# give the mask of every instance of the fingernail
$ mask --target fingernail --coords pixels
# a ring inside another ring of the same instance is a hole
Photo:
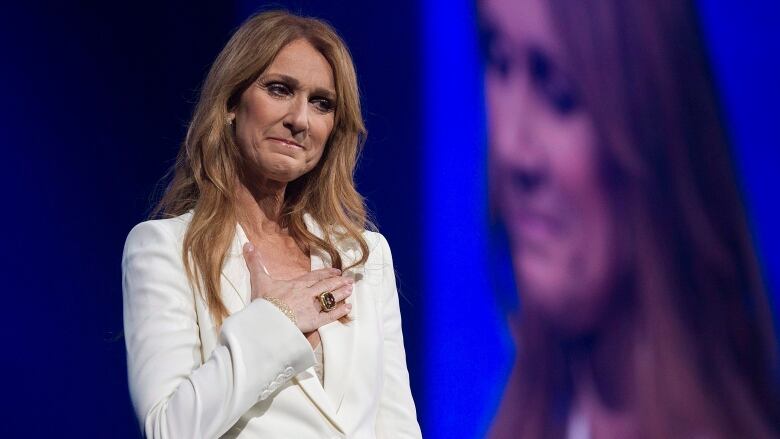
[[[352,305],[348,303],[346,304],[345,305],[345,306],[347,310],[351,310],[352,306]]]
[[[336,274],[341,274],[341,270],[340,270],[336,268],[332,268],[331,271]]]

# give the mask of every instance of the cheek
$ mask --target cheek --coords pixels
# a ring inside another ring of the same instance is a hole
[[[612,291],[611,285],[615,277],[616,224],[605,192],[595,175],[593,179],[578,180],[579,185],[576,190],[572,190],[572,209],[567,253],[564,262],[566,268],[568,287],[573,295],[577,296],[575,302],[584,310],[589,310],[583,313],[589,320],[595,318],[608,301]]]
[[[610,284],[615,275],[614,271],[615,237],[616,224],[612,220],[609,207],[605,205],[602,199],[595,199],[583,208],[580,233],[576,236],[575,249],[573,257],[578,266],[582,267],[579,276],[585,294],[591,295],[595,301],[610,291]]]
[[[312,138],[320,149],[323,148],[328,139],[332,133],[334,125],[333,115],[324,117],[313,120],[311,126],[311,134]]]
[[[614,257],[616,229],[608,194],[601,183],[596,153],[596,138],[584,116],[581,120],[569,120],[566,125],[552,120],[537,124],[537,128],[546,127],[543,135],[549,175],[549,192],[546,193],[557,207],[557,213],[562,222],[562,234],[559,240],[551,240],[546,259],[530,256],[516,260],[516,268],[521,278],[532,281],[525,295],[546,310],[550,316],[564,324],[569,320],[577,327],[582,328],[592,325],[612,293],[611,283],[615,277]]]
[[[582,283],[583,289],[595,294],[606,289],[605,284],[611,273],[611,257],[614,247],[615,225],[608,194],[602,183],[597,160],[597,147],[594,134],[590,126],[584,119],[571,126],[567,138],[559,144],[568,146],[560,152],[555,161],[557,179],[564,197],[569,235],[569,258],[572,265],[579,268],[576,281]]]
[[[505,157],[509,158],[518,153],[516,144],[521,137],[520,132],[525,123],[523,119],[523,114],[533,110],[529,107],[534,103],[526,99],[522,87],[522,78],[512,78],[508,79],[500,78],[496,72],[488,72],[486,80],[487,101],[489,114],[488,121],[488,130],[490,137],[491,149],[500,157]]]
[[[250,151],[254,149],[262,138],[268,133],[269,129],[280,122],[286,112],[284,104],[272,99],[264,97],[258,92],[247,97],[245,96],[236,112],[236,135],[239,146],[246,151]]]
[[[310,123],[310,141],[311,148],[307,155],[307,167],[312,168],[315,166],[322,156],[326,145],[332,133],[334,124],[332,115],[325,115],[314,119]]]
[[[506,87],[504,82],[500,80],[495,72],[487,71],[485,82],[487,103],[489,115],[489,130],[493,132],[505,125],[505,119],[506,112],[504,111],[509,101],[506,97]]]

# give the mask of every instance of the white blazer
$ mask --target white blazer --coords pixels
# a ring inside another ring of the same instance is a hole
[[[221,297],[230,314],[217,332],[205,300],[189,286],[182,263],[182,240],[193,214],[188,213],[175,218],[143,222],[132,229],[126,242],[122,261],[124,320],[130,394],[141,429],[148,438],[384,438],[421,438],[421,434],[410,389],[401,328],[401,318],[390,249],[380,233],[363,232],[371,252],[365,265],[344,272],[355,279],[350,323],[334,322],[319,328],[324,355],[324,389],[316,375],[314,353],[304,335],[275,306],[262,299],[251,301],[250,277],[241,250],[248,239],[239,224],[222,270]],[[327,254],[312,252],[311,270],[331,265]],[[347,245],[338,248],[347,267],[360,251]],[[306,218],[307,229],[322,237],[322,230],[310,216]]]

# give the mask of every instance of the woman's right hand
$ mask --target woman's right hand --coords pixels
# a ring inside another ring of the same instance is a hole
[[[343,301],[352,294],[353,279],[340,276],[340,270],[332,268],[325,268],[312,271],[292,280],[277,280],[272,278],[266,273],[259,254],[251,243],[246,243],[243,248],[245,261],[250,272],[251,288],[251,300],[262,298],[274,298],[283,302],[294,312],[298,328],[305,334],[316,330],[320,327],[346,316],[351,311],[351,305]],[[323,311],[320,302],[319,297],[322,292],[331,292],[335,298],[337,305],[334,309],[328,312]]]

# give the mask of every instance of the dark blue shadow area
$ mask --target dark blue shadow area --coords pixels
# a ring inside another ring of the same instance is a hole
[[[0,22],[2,109],[0,113],[0,141],[3,147],[2,180],[6,203],[2,217],[2,256],[6,317],[2,321],[2,332],[6,335],[2,371],[8,385],[3,395],[1,437],[139,437],[127,390],[122,318],[120,260],[127,231],[146,216],[161,179],[173,161],[195,101],[200,84],[218,51],[253,5],[198,1],[145,4],[82,1],[79,5],[14,3],[3,7]],[[410,365],[423,362],[414,335],[419,314],[419,216],[414,207],[419,205],[418,137],[415,9],[411,1],[381,8],[351,1],[333,10],[310,3],[289,4],[293,10],[327,18],[343,33],[356,58],[370,134],[358,181],[393,248],[405,300],[402,304],[408,338]],[[385,31],[378,34],[376,23],[382,22]]]
[[[121,310],[120,257],[127,230],[145,216],[151,191],[171,161],[184,128],[197,87],[209,63],[228,36],[233,10],[199,5],[171,4],[153,8],[97,2],[76,7],[15,4],[2,13],[3,77],[2,142],[5,157],[3,175],[7,204],[3,217],[3,261],[7,315],[2,324],[8,340],[2,367],[9,386],[3,398],[4,421],[0,427],[4,437],[138,437],[127,391]]]
[[[756,1],[745,4],[734,1],[699,0],[700,13],[710,47],[713,67],[722,92],[722,97],[734,144],[734,154],[740,175],[755,241],[758,246],[776,317],[780,311],[777,294],[780,287],[780,222],[780,210],[777,205],[778,169],[780,165],[780,141],[778,137],[778,106],[780,102],[780,60],[777,55],[780,51],[780,4],[769,1]]]

